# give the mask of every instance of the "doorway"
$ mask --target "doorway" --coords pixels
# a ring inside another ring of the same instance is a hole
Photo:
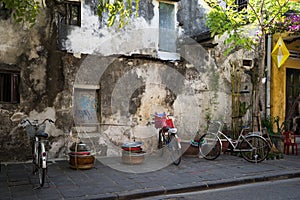
[[[296,134],[300,135],[300,69],[295,69],[287,68],[286,71],[286,118],[285,120],[289,122],[287,129],[295,131]]]

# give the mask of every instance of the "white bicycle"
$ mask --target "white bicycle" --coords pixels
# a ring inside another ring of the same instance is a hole
[[[219,121],[212,121],[209,126],[207,133],[203,135],[200,139],[199,146],[199,152],[202,157],[208,160],[214,160],[220,155],[222,150],[222,146],[221,137],[228,141],[231,152],[239,152],[243,158],[249,162],[255,163],[262,162],[267,156],[270,150],[270,145],[266,139],[255,132],[251,132],[247,134],[244,134],[244,130],[248,127],[243,127],[237,140],[233,140],[222,132],[223,123]]]
[[[38,123],[38,120],[36,120],[30,121],[29,119],[25,119],[21,121],[20,126],[24,128],[25,128],[27,135],[31,137],[32,139],[32,150],[33,162],[33,174],[38,174],[40,187],[43,187],[45,182],[45,178],[47,171],[47,153],[46,146],[48,135],[49,134],[45,132],[46,124],[46,120],[50,123],[54,123],[54,121],[50,119],[45,119],[42,123]]]

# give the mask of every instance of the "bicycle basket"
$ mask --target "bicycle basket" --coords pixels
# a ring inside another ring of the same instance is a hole
[[[159,114],[155,113],[155,119],[154,117],[155,124],[155,128],[163,128],[161,127],[167,126],[167,120],[166,115],[165,113]]]
[[[171,119],[166,119],[166,125],[171,128],[174,128],[173,120]]]
[[[211,133],[218,134],[218,132],[222,130],[223,125],[224,124],[218,121],[213,121],[211,122],[210,122],[207,132],[207,133]]]
[[[46,124],[42,124],[42,126],[41,124],[37,130],[36,130],[34,126],[30,125],[27,125],[25,129],[28,136],[33,137],[34,137],[36,133],[40,132],[44,132],[46,128]]]

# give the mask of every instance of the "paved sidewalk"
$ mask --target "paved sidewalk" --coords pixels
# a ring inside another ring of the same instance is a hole
[[[140,173],[129,173],[113,169],[97,161],[94,168],[87,170],[76,170],[69,168],[68,161],[64,160],[53,162],[49,164],[48,175],[46,182],[45,187],[41,189],[35,189],[38,185],[37,176],[32,176],[31,171],[32,167],[30,163],[2,163],[0,175],[0,199],[31,199],[29,200],[38,199],[48,200],[67,199],[77,200],[86,199],[130,199],[146,197],[170,193],[189,191],[197,191],[210,188],[221,187],[246,183],[263,181],[275,179],[282,179],[296,177],[300,177],[300,156],[286,156],[282,159],[278,160],[267,160],[261,163],[257,164],[250,163],[239,157],[228,155],[221,155],[216,161],[209,161],[193,157],[184,157],[180,165],[178,166],[171,165],[152,172]],[[133,166],[122,164],[118,158],[113,161],[122,170]],[[146,164],[142,164],[137,168],[144,169],[149,161],[145,160]]]

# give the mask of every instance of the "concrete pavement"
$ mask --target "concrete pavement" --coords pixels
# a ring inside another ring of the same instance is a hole
[[[144,163],[138,166],[134,166],[123,164],[119,158],[97,161],[94,168],[87,170],[75,170],[70,168],[67,160],[50,161],[45,186],[37,190],[38,182],[37,176],[31,174],[32,166],[30,163],[2,163],[0,175],[0,199],[6,200],[7,199],[41,199],[45,200],[70,199],[74,200],[91,199],[133,199],[157,195],[175,193],[189,191],[197,191],[206,189],[246,183],[263,181],[275,179],[283,179],[296,177],[300,177],[300,156],[289,155],[285,155],[283,159],[277,160],[267,160],[257,164],[249,163],[240,157],[223,154],[214,161],[209,161],[200,158],[184,156],[182,161],[179,166],[170,165],[153,171],[146,170],[151,164],[151,159],[145,159]],[[112,168],[108,166],[117,166]]]

